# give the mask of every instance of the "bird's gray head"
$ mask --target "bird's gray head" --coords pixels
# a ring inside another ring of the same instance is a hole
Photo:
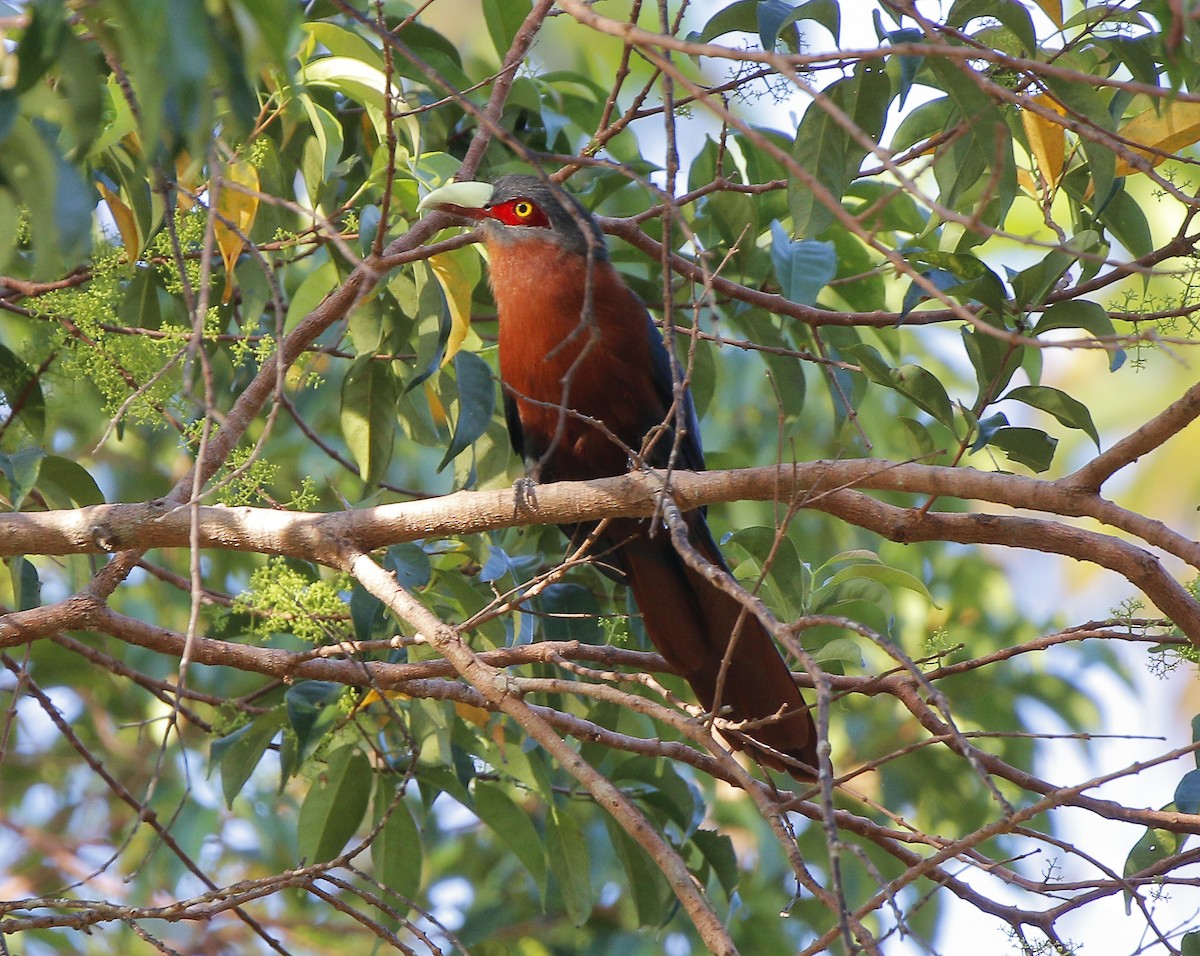
[[[420,205],[420,209],[435,209],[453,214],[469,223],[479,223],[490,241],[504,242],[541,238],[575,254],[587,256],[590,248],[593,259],[599,261],[608,258],[600,226],[577,199],[549,180],[534,175],[514,174],[501,177],[492,185],[470,182],[451,183],[428,194]]]

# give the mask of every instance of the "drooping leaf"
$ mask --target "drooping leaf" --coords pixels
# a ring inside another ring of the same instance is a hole
[[[792,149],[792,158],[821,184],[835,201],[839,201],[852,181],[857,177],[868,150],[847,130],[845,120],[834,119],[821,103],[813,102],[806,111],[799,125]],[[890,79],[875,65],[864,60],[850,77],[835,82],[824,91],[832,106],[838,109],[868,140],[879,140],[891,98]],[[799,178],[789,177],[788,201],[793,233],[804,238],[814,238],[824,231],[835,219],[832,209]]]
[[[544,902],[547,883],[546,845],[534,826],[529,814],[516,803],[501,786],[478,779],[474,785],[474,809],[479,816],[517,857],[533,879]]]
[[[1005,426],[996,429],[989,438],[988,445],[1003,450],[1010,459],[1029,468],[1037,474],[1049,469],[1058,441],[1039,429],[1020,426]]]
[[[371,844],[370,850],[375,876],[385,887],[406,901],[415,899],[420,889],[424,856],[420,833],[405,799],[396,796],[393,778],[380,773],[376,782],[373,809],[373,817],[376,825],[387,811],[388,818]]]
[[[233,270],[249,236],[258,211],[260,183],[257,168],[249,161],[241,160],[227,164],[224,170],[224,180],[218,194],[217,207],[218,217],[214,226],[214,238],[225,267],[225,283],[222,301],[228,303],[233,293]]]
[[[591,914],[593,903],[592,886],[590,876],[590,856],[582,830],[571,813],[555,805],[547,817],[547,847],[550,870],[554,877],[569,918],[575,926],[582,926]]]
[[[331,754],[325,768],[311,786],[300,808],[297,827],[300,858],[309,863],[325,862],[340,854],[363,820],[369,800],[371,788],[371,769],[367,758],[357,746],[347,744]]]
[[[38,486],[43,495],[51,499],[61,498],[78,506],[85,506],[103,504],[105,499],[96,481],[90,473],[76,461],[55,455],[47,455],[41,462],[38,478]]]
[[[1055,303],[1048,307],[1034,327],[1031,334],[1037,336],[1054,329],[1071,328],[1082,329],[1097,337],[1116,337],[1116,331],[1106,310],[1097,303],[1079,299],[1072,299]],[[1110,353],[1110,371],[1116,371],[1124,362],[1125,354],[1123,349],[1113,349]]]
[[[1064,170],[1066,141],[1064,126],[1035,111],[1026,109],[1021,114],[1023,128],[1038,170],[1047,184],[1052,188],[1058,184]],[[1043,93],[1032,97],[1034,103],[1061,116],[1065,114],[1065,109],[1053,98]]]
[[[40,448],[25,448],[10,454],[0,453],[0,471],[8,481],[8,497],[13,511],[18,511],[27,495],[37,484],[42,463],[47,454]]]
[[[1155,103],[1119,127],[1118,133],[1124,142],[1135,144],[1130,149],[1153,167],[1200,140],[1200,103],[1175,100],[1163,104]],[[1126,156],[1117,156],[1115,176],[1124,176],[1140,171]]]
[[[837,257],[832,243],[813,240],[792,240],[776,219],[771,224],[772,244],[771,256],[783,296],[791,301],[804,305],[814,305],[821,290],[837,273]]]
[[[438,467],[439,471],[480,437],[491,422],[495,406],[496,389],[491,369],[486,362],[473,352],[461,351],[454,356],[455,377],[458,391],[458,414],[452,438],[445,454]]]
[[[647,854],[611,816],[605,815],[603,819],[611,842],[625,872],[627,890],[633,901],[638,924],[642,926],[659,926],[670,916],[672,895],[662,871]]]
[[[341,400],[341,429],[347,445],[357,465],[365,487],[370,490],[378,483],[390,463],[395,445],[397,384],[386,362],[378,360],[372,355],[364,355],[357,358],[343,381]]]
[[[432,575],[432,566],[429,555],[419,544],[406,542],[389,547],[383,562],[384,567],[395,574],[398,583],[407,589],[416,590],[423,588],[429,583]]]
[[[1018,401],[1049,413],[1066,426],[1084,431],[1099,448],[1100,444],[1099,437],[1089,411],[1082,403],[1056,388],[1048,386],[1020,386],[1007,393],[1004,398]]]
[[[473,249],[466,248],[431,256],[428,261],[429,268],[443,289],[452,327],[444,351],[443,363],[455,358],[467,337],[470,327],[471,299],[473,290],[480,280],[481,271],[479,256]]]
[[[46,414],[44,396],[38,378],[21,357],[4,345],[0,344],[0,399],[4,406],[3,418],[7,420],[19,419],[25,430],[34,442],[40,442],[44,435]]]
[[[871,345],[861,344],[846,350],[861,367],[865,375],[872,381],[893,389],[922,409],[948,428],[953,429],[953,407],[943,385],[934,375],[917,365],[908,364],[895,368],[891,367]]]
[[[259,764],[270,743],[283,728],[285,721],[285,714],[281,708],[275,708],[262,714],[232,733],[213,741],[210,748],[210,758],[212,767],[220,767],[222,791],[227,807],[232,808],[233,802]]]

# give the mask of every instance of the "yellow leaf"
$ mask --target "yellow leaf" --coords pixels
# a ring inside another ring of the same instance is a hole
[[[1048,17],[1060,28],[1064,25],[1062,0],[1034,0],[1037,4]]]
[[[457,716],[472,723],[481,728],[485,727],[489,721],[491,716],[490,712],[485,709],[461,702],[455,702],[454,707]]]
[[[175,160],[176,171],[177,197],[176,202],[180,211],[185,212],[195,205],[193,194],[199,194],[200,184],[198,178],[200,171],[200,165],[194,161],[186,151],[180,151]]]
[[[1160,109],[1153,106],[1134,117],[1122,126],[1117,133],[1124,139],[1135,146],[1128,147],[1148,161],[1151,166],[1156,166],[1185,147],[1200,141],[1200,103],[1175,101],[1167,104]],[[1116,176],[1125,176],[1138,170],[1125,158],[1118,156],[1115,171]],[[1136,146],[1144,146],[1148,149],[1140,149]]]
[[[478,254],[474,250],[465,248],[432,256],[427,260],[430,268],[442,288],[446,298],[452,324],[442,364],[448,363],[462,346],[469,331],[472,293],[481,276],[481,271]]]
[[[217,212],[226,220],[218,219],[215,224],[215,240],[225,266],[226,281],[222,301],[227,303],[231,297],[233,270],[245,244],[244,236],[248,235],[254,223],[259,203],[258,193],[259,181],[257,169],[249,162],[240,161],[228,164],[225,171],[225,183],[218,193]]]
[[[461,702],[455,702],[454,707],[457,716],[472,723],[481,728],[485,727],[490,719],[491,713],[485,709]],[[371,690],[364,697],[356,709],[361,710],[372,704],[385,698],[395,700],[411,700],[410,695],[395,691],[384,691],[382,695],[375,690]]]
[[[119,231],[126,253],[131,261],[137,257],[140,252],[140,239],[135,217],[128,206],[102,182],[98,180],[97,184],[101,197],[108,206]]]
[[[1056,186],[1062,176],[1065,154],[1065,138],[1063,126],[1031,110],[1023,110],[1021,114],[1022,122],[1031,153],[1043,178],[1050,187]],[[1061,115],[1066,113],[1062,106],[1046,94],[1040,94],[1032,98],[1035,102]]]
[[[435,423],[440,427],[444,427],[448,426],[448,415],[445,407],[436,391],[433,387],[431,381],[427,380],[423,385],[427,400],[429,404],[431,415]]]

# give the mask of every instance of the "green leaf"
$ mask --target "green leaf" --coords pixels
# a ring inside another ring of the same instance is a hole
[[[533,824],[529,813],[518,805],[503,788],[496,784],[476,779],[474,786],[474,809],[478,816],[513,853],[533,878],[544,904],[547,884],[546,846]]]
[[[793,4],[787,0],[759,0],[757,11],[759,37],[763,50],[773,52],[776,48],[782,30],[790,23],[794,22],[791,18],[794,13]],[[796,45],[794,26],[787,38],[789,47]]]
[[[782,295],[791,301],[804,305],[815,305],[819,293],[837,272],[837,259],[833,243],[810,240],[793,241],[776,219],[771,222],[772,243],[771,254]]]
[[[428,584],[432,576],[432,566],[428,553],[419,545],[410,541],[389,547],[383,562],[383,566],[394,573],[400,586],[410,590],[419,590]]]
[[[230,734],[213,741],[210,748],[210,766],[220,767],[222,788],[227,807],[232,808],[233,802],[257,766],[270,743],[284,726],[285,716],[283,708],[276,708],[256,717],[249,723]]]
[[[363,354],[352,364],[343,381],[341,400],[341,427],[347,446],[359,469],[365,489],[373,489],[383,477],[392,458],[397,427],[395,410],[398,397],[398,387],[388,363]]]
[[[600,606],[591,590],[575,583],[562,582],[548,585],[537,598],[542,616],[543,639],[557,641],[577,640],[584,643],[595,644],[604,643],[604,635],[599,625]]]
[[[626,874],[626,887],[633,902],[639,926],[658,926],[663,924],[671,914],[673,894],[661,870],[642,847],[609,815],[605,814],[603,818],[611,842]]]
[[[15,90],[18,94],[31,90],[58,59],[61,46],[68,33],[66,5],[54,0],[35,0],[28,5],[29,21],[16,48],[17,68],[14,72]]]
[[[42,463],[47,454],[40,448],[25,448],[10,454],[0,453],[0,470],[8,481],[11,507],[13,511],[19,511],[24,499],[37,484]]]
[[[906,571],[880,563],[856,563],[839,571],[824,584],[828,587],[835,587],[854,578],[867,578],[883,584],[890,589],[905,589],[921,595],[935,607],[939,607],[922,581]]]
[[[1187,932],[1182,938],[1180,945],[1181,956],[1200,956],[1200,931]]]
[[[1004,398],[1018,401],[1051,414],[1063,425],[1084,431],[1099,448],[1100,444],[1098,434],[1089,411],[1086,406],[1060,390],[1049,386],[1021,386],[1011,390]]]
[[[362,36],[336,24],[325,21],[312,21],[301,24],[301,29],[330,54],[355,60],[382,69],[384,64],[381,52]],[[306,49],[312,44],[305,44]]]
[[[333,752],[324,771],[312,785],[300,808],[297,825],[300,856],[308,864],[324,862],[339,856],[364,818],[370,796],[371,770],[368,759],[356,745],[346,745]]]
[[[1200,812],[1200,769],[1190,771],[1181,778],[1176,788],[1173,801],[1176,807],[1181,813],[1194,814]]]
[[[733,843],[729,836],[714,830],[699,830],[692,836],[692,842],[699,850],[705,860],[711,867],[727,897],[732,898],[739,884],[741,873]]]
[[[1022,4],[1003,0],[956,0],[946,19],[947,25],[954,28],[963,28],[972,20],[980,18],[990,21],[999,21],[1021,44],[1021,55],[1028,56],[1036,52],[1038,48],[1031,16]],[[1016,50],[1006,49],[1001,52],[1016,54]]]
[[[592,889],[589,870],[590,864],[588,848],[579,824],[568,811],[553,805],[547,819],[547,846],[550,869],[554,876],[565,906],[568,917],[576,927],[582,926],[589,918],[593,905]]]
[[[45,428],[45,400],[38,377],[18,355],[4,345],[0,345],[0,388],[7,419],[20,421],[33,442],[43,441]]]
[[[368,591],[356,580],[352,586],[349,606],[356,639],[362,641],[372,640],[382,635],[381,631],[387,624],[387,612],[382,602]]]
[[[7,560],[14,590],[14,601],[17,610],[23,611],[38,607],[41,603],[41,582],[35,566],[23,556],[15,556]]]
[[[976,401],[990,404],[1007,385],[1015,371],[1020,367],[1022,350],[1008,342],[978,329],[969,328],[964,326],[961,333],[967,354],[975,371],[978,389]]]
[[[495,407],[496,390],[490,366],[481,358],[472,352],[461,350],[454,355],[453,362],[458,392],[458,416],[450,444],[438,468],[439,471],[479,438],[491,422]]]
[[[324,681],[304,681],[288,688],[284,695],[285,709],[289,727],[293,733],[285,740],[281,761],[281,780],[285,780],[297,771],[312,746],[332,723],[336,716],[335,704],[343,691],[343,685]]]
[[[726,5],[709,19],[702,30],[689,35],[689,41],[701,43],[707,43],[718,37],[733,32],[756,33],[758,28],[757,12],[758,8],[758,0],[736,0],[736,2]]]
[[[891,388],[928,413],[945,426],[953,431],[953,407],[943,385],[934,375],[917,365],[908,364],[895,368],[890,367],[875,348],[862,342],[845,350],[862,369],[867,378],[876,383]]]
[[[913,457],[920,458],[926,458],[934,454],[937,450],[937,444],[929,429],[922,423],[908,416],[898,416],[898,420],[903,430]]]
[[[824,644],[812,653],[813,660],[825,667],[833,662],[842,665],[849,665],[854,668],[862,668],[865,664],[862,647],[854,638],[837,638]]]
[[[1003,115],[994,102],[966,73],[972,69],[969,65],[938,58],[929,58],[928,65],[939,87],[947,92],[957,111],[947,117],[947,133],[952,128],[962,128],[962,134],[946,149],[939,149],[934,165],[934,173],[939,185],[941,204],[954,209],[965,209],[986,199],[987,207],[976,212],[986,224],[997,225],[1006,213],[1016,193],[1016,173],[1012,150],[1012,138]],[[1000,167],[995,177],[985,174],[998,163]]]
[[[1060,281],[1070,266],[1077,261],[1080,254],[1091,251],[1098,245],[1100,238],[1096,231],[1086,230],[1078,233],[1066,242],[1062,247],[1051,250],[1040,262],[1016,274],[1012,279],[1012,285],[1018,306],[1023,309],[1037,308]]]
[[[518,30],[531,9],[530,0],[507,0],[501,3],[483,3],[484,19],[495,50],[502,61],[510,48]]]
[[[613,782],[622,784],[625,790],[631,789],[624,784],[635,782],[642,785],[637,794],[640,802],[652,805],[675,824],[685,836],[691,835],[703,821],[707,809],[704,799],[695,786],[680,776],[672,762],[666,760],[635,756],[623,762],[612,771],[610,778]]]
[[[997,429],[990,438],[988,445],[1003,450],[1009,459],[1026,466],[1038,474],[1048,469],[1052,461],[1058,441],[1039,429],[1017,426],[1005,426]]]
[[[792,149],[792,158],[828,190],[834,201],[840,201],[850,184],[859,176],[862,163],[868,152],[846,129],[844,123],[834,119],[815,101],[807,109],[799,125]],[[851,76],[831,84],[825,91],[826,96],[868,139],[877,141],[881,134],[891,98],[890,78],[875,64],[863,61]],[[833,212],[798,178],[790,176],[788,186],[788,204],[792,219],[792,230],[795,235],[812,238],[822,233],[835,219]]]
[[[1112,91],[1087,80],[1066,79],[1056,75],[1046,77],[1046,83],[1052,93],[1075,115],[1085,116],[1103,132],[1112,133],[1116,127],[1109,108],[1112,97]],[[1105,138],[1081,137],[1079,142],[1088,161],[1088,170],[1091,175],[1095,208],[1102,208],[1112,197],[1115,184],[1116,154]],[[1076,67],[1089,74],[1097,65],[1088,53],[1078,57],[1068,50],[1059,60],[1066,68]]]
[[[394,778],[381,773],[376,780],[373,812],[376,825],[386,811],[390,811],[387,819],[371,844],[370,851],[376,879],[403,900],[414,900],[420,890],[424,855],[419,830],[406,801],[396,795]]]
[[[37,485],[47,494],[49,485],[76,505],[83,506],[103,504],[106,500],[92,475],[76,461],[55,455],[48,455],[42,460]]]
[[[290,331],[318,306],[335,287],[339,281],[337,268],[332,261],[327,261],[310,271],[293,294],[287,308],[285,324],[285,331]]]
[[[1030,334],[1036,336],[1051,330],[1063,328],[1078,328],[1089,332],[1098,337],[1111,337],[1116,335],[1116,331],[1106,310],[1097,303],[1079,299],[1073,299],[1052,304],[1044,312]],[[1118,348],[1110,353],[1110,371],[1116,371],[1124,362],[1126,353]]]

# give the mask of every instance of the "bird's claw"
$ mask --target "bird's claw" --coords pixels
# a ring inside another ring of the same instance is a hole
[[[515,505],[518,510],[528,510],[537,505],[536,496],[537,481],[533,476],[526,474],[515,480],[512,487],[515,501]]]

